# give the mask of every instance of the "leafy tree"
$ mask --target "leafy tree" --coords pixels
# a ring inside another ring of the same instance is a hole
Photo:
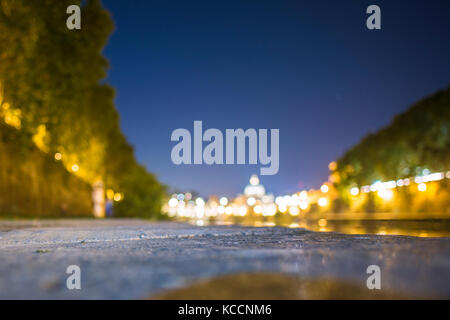
[[[353,186],[369,185],[378,180],[385,181],[419,175],[426,169],[435,172],[446,171],[450,169],[450,89],[448,88],[422,100],[412,106],[405,112],[395,117],[390,125],[375,133],[367,135],[361,142],[346,152],[337,162],[337,167],[332,174],[339,177],[335,184],[343,198],[348,198],[348,190]]]
[[[114,89],[101,81],[106,75],[108,63],[101,52],[113,29],[113,22],[109,14],[102,6],[99,0],[90,0],[82,7],[82,29],[77,31],[68,30],[66,26],[66,7],[75,4],[82,5],[80,0],[46,0],[40,1],[18,0],[0,0],[0,119],[22,131],[20,145],[24,146],[31,141],[43,152],[51,155],[61,152],[64,165],[70,172],[75,164],[80,168],[73,173],[91,185],[101,179],[107,187],[125,194],[123,209],[117,210],[122,215],[150,215],[159,212],[164,187],[158,182],[156,178],[136,162],[133,149],[127,142],[119,127],[119,116],[114,105]]]

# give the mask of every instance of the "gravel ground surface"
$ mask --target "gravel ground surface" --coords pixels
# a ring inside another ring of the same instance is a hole
[[[450,298],[450,238],[423,238],[400,236],[356,235],[311,232],[303,229],[274,228],[258,228],[234,226],[218,226],[198,227],[186,224],[169,222],[153,223],[137,220],[49,220],[45,221],[0,221],[0,299],[137,299],[159,294],[165,290],[184,287],[200,279],[245,272],[269,272],[298,276],[303,279],[333,278],[365,286],[368,265],[380,265],[382,290],[402,292],[412,296]],[[66,285],[66,270],[69,265],[81,266],[81,290],[67,290]]]

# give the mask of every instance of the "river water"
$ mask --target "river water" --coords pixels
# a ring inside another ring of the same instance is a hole
[[[240,225],[261,227],[274,226],[280,226],[292,228],[304,228],[312,231],[323,232],[337,232],[349,234],[368,234],[391,235],[400,235],[424,237],[450,237],[450,219],[401,219],[397,220],[393,219],[323,219],[291,219],[287,220],[279,219],[234,219],[229,221],[215,222],[195,221],[196,225],[215,224],[236,224]]]

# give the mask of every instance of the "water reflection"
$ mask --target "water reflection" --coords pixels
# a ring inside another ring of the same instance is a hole
[[[423,219],[417,220],[367,219],[356,220],[344,219],[304,219],[300,218],[296,219],[279,219],[273,218],[251,219],[239,218],[228,221],[209,221],[209,224],[234,224],[259,227],[276,226],[282,226],[292,228],[304,228],[312,231],[325,232],[338,232],[348,234],[366,234],[389,235],[401,235],[423,237],[446,237],[450,236],[450,219]]]
[[[315,300],[334,299],[344,300],[349,299],[407,299],[415,297],[410,294],[401,293],[388,290],[368,290],[364,283],[345,280],[334,278],[312,277],[303,277],[272,273],[240,273],[231,275],[219,276],[204,280],[197,281],[183,288],[168,290],[150,298],[151,299],[173,300],[182,299],[202,299],[225,300],[229,299],[248,300],[286,299],[284,300],[303,299]],[[425,296],[420,296],[420,298],[428,298]]]

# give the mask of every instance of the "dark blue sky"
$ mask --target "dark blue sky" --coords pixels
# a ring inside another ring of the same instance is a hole
[[[169,154],[174,144],[169,139],[175,128],[188,128],[192,133],[194,120],[202,120],[204,128],[263,128],[280,128],[280,169],[278,175],[261,177],[269,191],[279,194],[297,191],[299,187],[317,187],[328,178],[327,164],[341,155],[365,135],[387,125],[393,117],[421,98],[449,85],[450,75],[450,1],[334,1],[231,1],[197,1],[103,0],[104,6],[110,10],[115,21],[116,29],[104,51],[111,64],[107,81],[117,89],[116,105],[121,115],[122,129],[135,149],[138,160],[168,185],[180,189],[194,189],[204,195],[215,194],[234,195],[242,190],[250,174],[259,172],[259,165],[201,166],[173,165]],[[371,4],[380,5],[382,13],[382,30],[371,31],[366,28],[366,7]]]

